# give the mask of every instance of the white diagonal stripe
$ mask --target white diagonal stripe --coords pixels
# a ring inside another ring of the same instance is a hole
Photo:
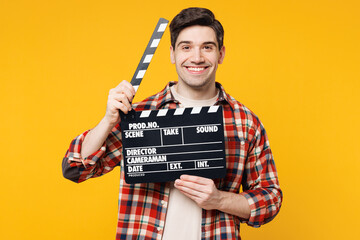
[[[136,93],[139,87],[139,85],[135,85],[133,86],[135,90],[135,91]]]
[[[203,107],[194,107],[191,112],[191,114],[199,114],[202,108]]]
[[[151,110],[145,110],[141,112],[140,117],[140,118],[144,118],[149,117],[149,116],[151,112]]]
[[[166,28],[167,24],[168,23],[164,23],[160,24],[160,25],[158,29],[158,32],[164,32]]]
[[[146,70],[140,70],[137,75],[136,78],[137,79],[142,79],[144,77]]]
[[[164,116],[166,116],[168,109],[160,109],[158,112],[157,117]]]
[[[151,60],[153,56],[153,54],[148,54],[150,55],[146,55],[144,60],[143,63],[150,63]]]
[[[157,47],[160,41],[160,39],[154,39],[151,44],[150,48],[152,48]]]
[[[208,113],[213,113],[218,111],[219,106],[218,105],[216,106],[210,106],[209,111],[208,109]]]
[[[177,108],[174,113],[174,115],[182,115],[184,112],[185,108]]]

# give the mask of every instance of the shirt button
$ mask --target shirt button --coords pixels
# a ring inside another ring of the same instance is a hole
[[[161,205],[165,206],[166,205],[166,201],[165,200],[161,200]]]
[[[162,230],[161,227],[157,227],[157,231],[160,232]]]

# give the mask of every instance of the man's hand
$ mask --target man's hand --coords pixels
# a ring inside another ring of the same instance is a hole
[[[82,158],[85,158],[99,149],[104,144],[105,140],[109,134],[112,129],[120,120],[119,109],[126,114],[131,110],[131,103],[135,94],[135,90],[132,85],[128,82],[124,80],[117,86],[109,91],[108,99],[107,104],[106,113],[104,117],[95,128],[91,129],[91,130],[86,136],[82,144],[81,153]]]
[[[180,178],[176,180],[174,186],[184,194],[198,204],[198,206],[207,210],[216,209],[220,208],[219,204],[220,204],[222,200],[222,196],[221,192],[216,187],[213,180],[211,179],[196,176],[186,175],[182,175]]]
[[[119,85],[109,91],[106,112],[104,119],[106,121],[111,125],[115,125],[120,121],[119,110],[120,110],[126,114],[131,110],[131,103],[135,94],[135,90],[131,84],[127,81],[123,80]]]
[[[209,210],[216,209],[220,211],[228,213],[233,215],[238,216],[244,219],[249,219],[250,215],[250,208],[249,204],[247,200],[243,195],[235,193],[223,191],[218,190],[215,185],[213,180],[206,178],[195,176],[187,175],[183,175],[178,179],[176,180],[174,186],[185,195],[197,203],[199,207]]]

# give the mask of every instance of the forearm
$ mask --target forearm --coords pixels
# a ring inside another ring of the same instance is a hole
[[[81,154],[82,158],[85,158],[97,151],[99,150],[104,143],[109,134],[114,126],[115,125],[110,123],[104,119],[102,119],[96,127],[90,130],[88,134],[86,135],[81,147]]]
[[[93,177],[97,177],[111,171],[115,167],[119,165],[121,159],[121,155],[120,153],[122,145],[121,141],[116,134],[106,132],[106,125],[101,121],[94,129],[85,132],[73,139],[63,159],[63,173],[64,177],[75,182],[81,182]],[[85,139],[92,130],[93,135],[86,139],[88,140],[84,157],[82,153],[83,151],[82,147]],[[105,139],[100,135],[106,135]],[[91,153],[89,155],[86,151]]]
[[[220,197],[220,201],[219,201],[217,206],[215,207],[216,209],[229,214],[237,216],[243,219],[249,219],[250,215],[250,207],[247,199],[243,196],[242,195],[230,192],[223,191],[219,191]]]
[[[240,194],[248,200],[251,211],[250,212],[250,217],[246,223],[251,226],[258,227],[262,225],[271,221],[278,213],[280,209],[282,202],[282,192],[277,183],[272,185],[265,186],[260,187],[250,190],[245,190]]]
[[[92,154],[101,148],[109,134],[113,128],[120,120],[119,111],[121,111],[126,114],[131,110],[131,104],[135,91],[133,87],[130,83],[126,81],[122,81],[116,88],[110,90],[109,93],[106,111],[106,113],[104,117],[97,126],[90,131],[86,136],[81,147],[81,154],[82,158],[85,158]]]
[[[64,177],[76,182],[81,182],[93,177],[98,177],[110,171],[115,167],[119,165],[122,157],[121,152],[122,146],[121,137],[117,136],[118,133],[111,133],[112,129],[120,122],[119,110],[126,114],[131,110],[131,102],[135,93],[134,89],[130,83],[126,81],[122,81],[118,86],[109,91],[107,106],[105,116],[96,127],[78,136],[72,141],[68,150],[63,160],[63,169]]]

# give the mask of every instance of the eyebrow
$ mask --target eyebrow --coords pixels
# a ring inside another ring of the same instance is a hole
[[[213,46],[217,47],[217,44],[216,43],[212,41],[207,41],[209,42],[204,42],[203,45],[215,45]]]
[[[189,41],[181,41],[176,45],[178,46],[182,44],[190,44],[193,42]]]
[[[217,47],[217,44],[215,42],[211,41],[206,41],[208,42],[203,42],[202,45],[215,45],[213,46]],[[191,41],[180,41],[177,45],[177,47],[182,44],[190,44],[194,42]]]

